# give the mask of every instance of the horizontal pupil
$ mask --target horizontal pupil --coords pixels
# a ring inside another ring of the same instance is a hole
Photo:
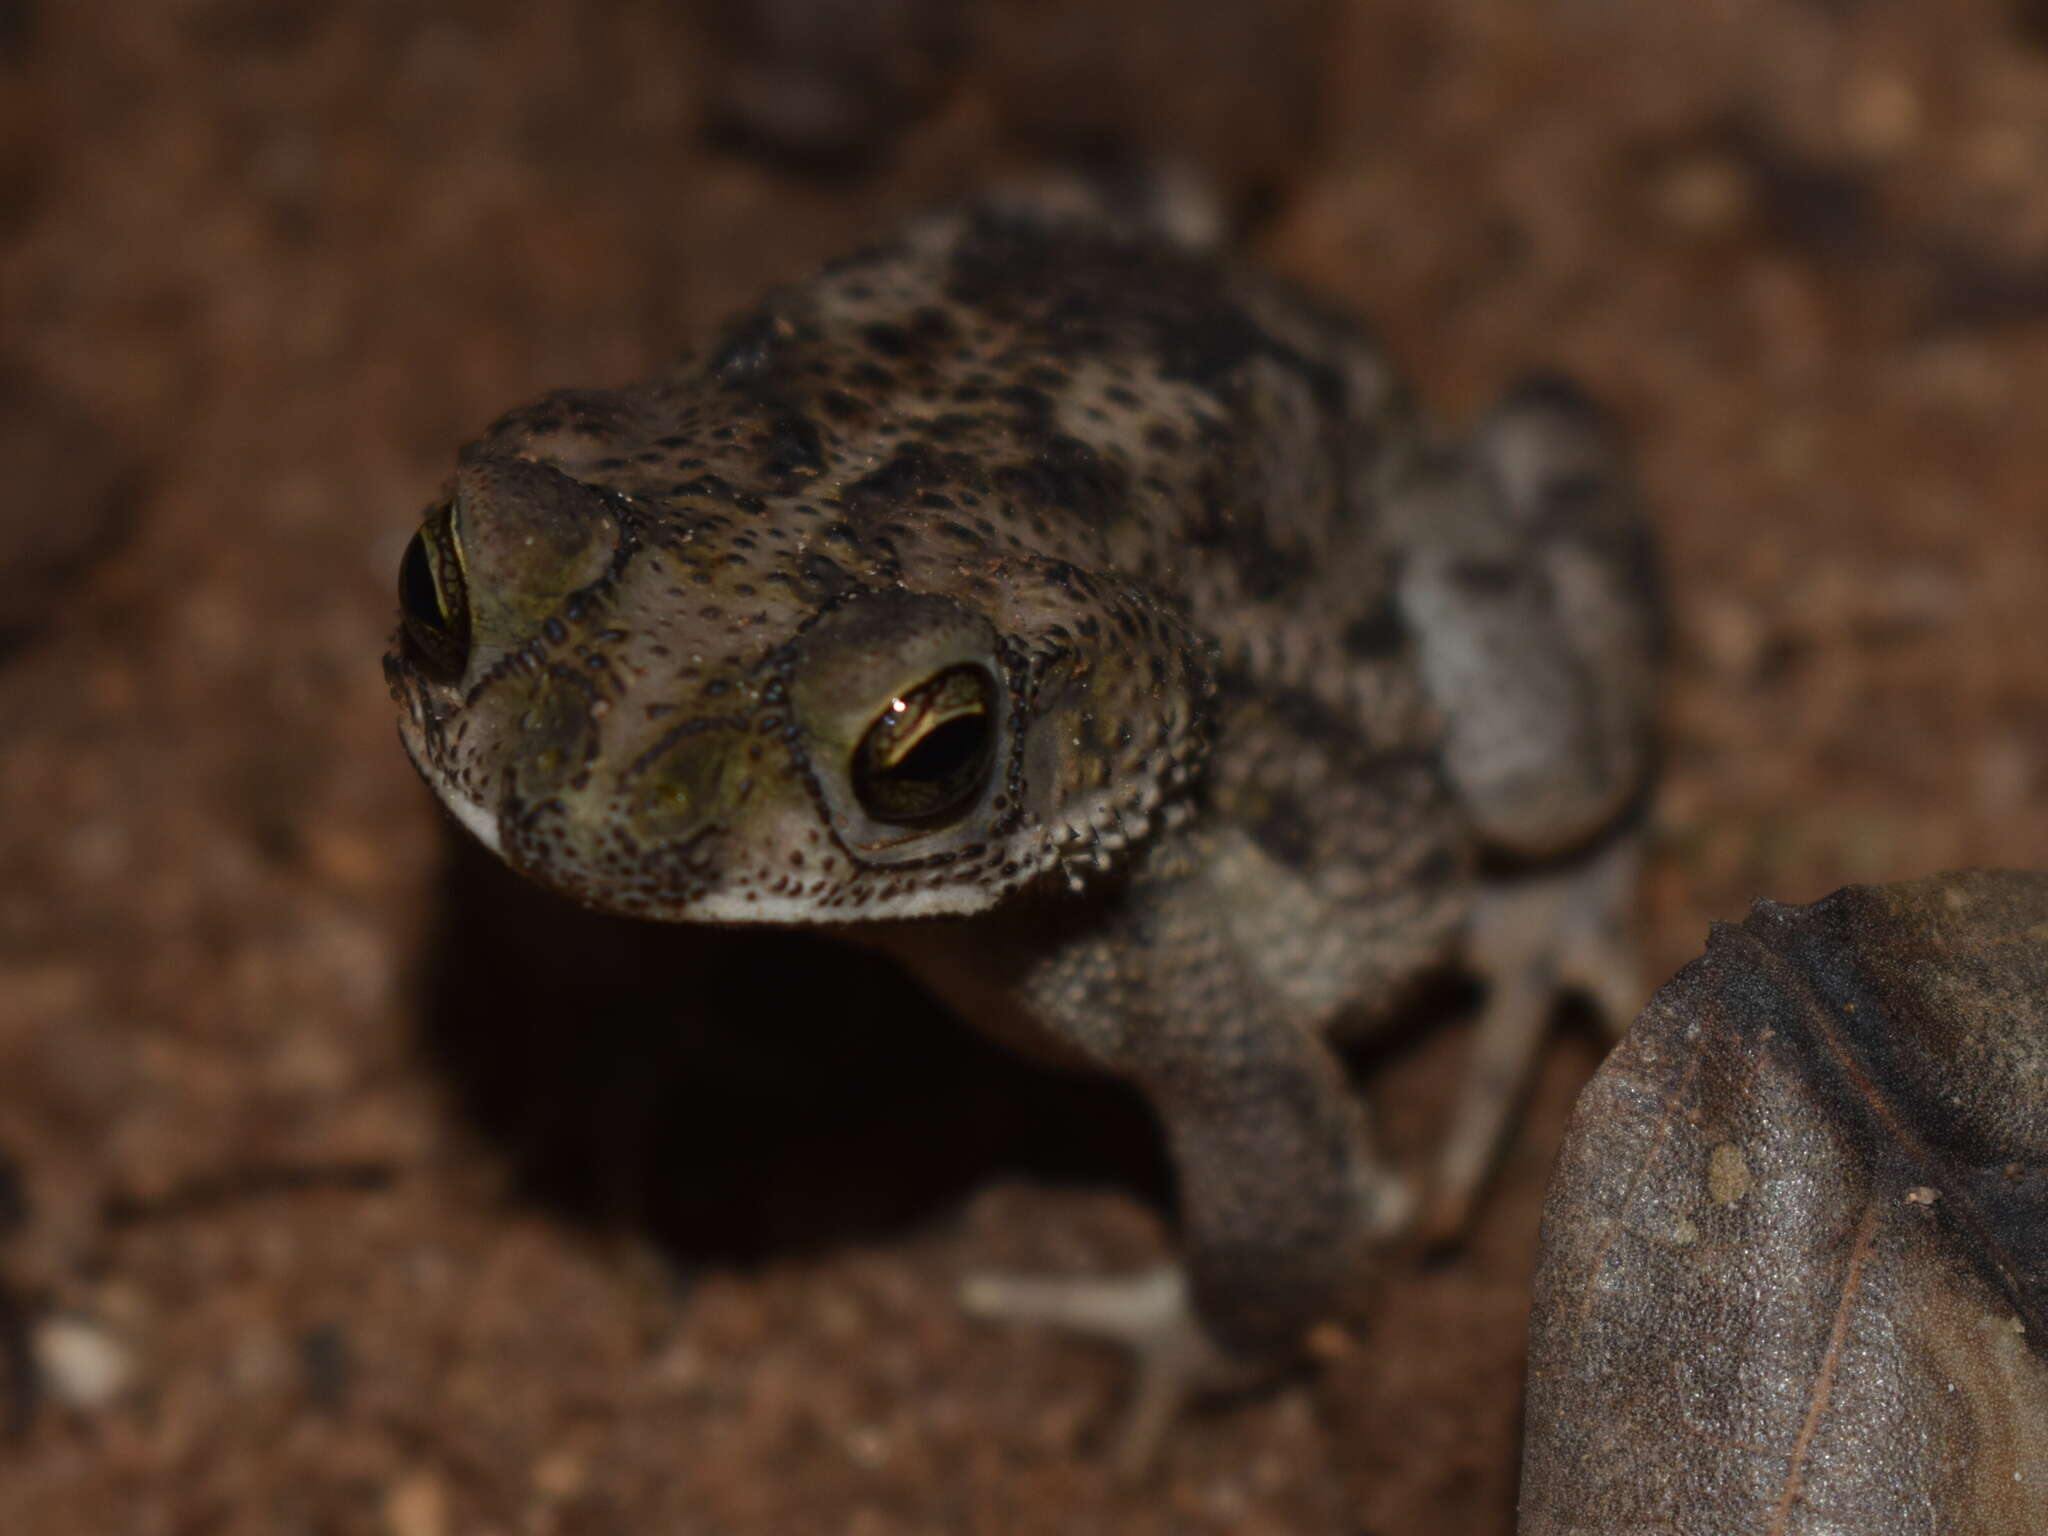
[[[982,720],[986,715],[986,708],[976,703],[966,708],[956,708],[944,712],[936,708],[928,708],[894,723],[884,750],[880,766],[885,771],[895,771],[921,747],[956,723]]]
[[[905,753],[898,756],[886,769],[891,775],[907,779],[937,783],[972,768],[981,740],[979,717],[957,716],[927,733]]]

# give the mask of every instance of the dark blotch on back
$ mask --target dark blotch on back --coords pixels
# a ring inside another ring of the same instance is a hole
[[[800,413],[786,412],[775,419],[767,436],[763,472],[770,477],[781,478],[799,474],[816,474],[824,468],[823,438],[816,423]]]
[[[912,352],[912,342],[908,333],[900,327],[885,323],[874,323],[865,327],[861,334],[864,345],[882,355],[896,360],[907,356]]]
[[[926,305],[918,308],[908,316],[907,324],[878,322],[867,325],[860,333],[864,344],[874,352],[894,360],[921,358],[957,337],[957,329],[951,317],[938,305]]]
[[[846,487],[842,494],[842,500],[848,511],[857,515],[868,516],[901,506],[911,495],[940,477],[936,457],[928,445],[915,441],[904,443],[892,457],[868,475]]]
[[[710,371],[720,384],[734,388],[743,388],[776,371],[780,354],[787,340],[785,324],[772,308],[764,307],[737,324],[728,334],[710,366]]]
[[[1351,620],[1341,632],[1340,642],[1346,655],[1355,660],[1367,661],[1388,659],[1399,654],[1406,640],[1406,628],[1393,595],[1387,594],[1368,611]]]
[[[947,297],[1000,319],[1033,326],[1053,357],[1092,357],[1130,347],[1160,360],[1163,374],[1217,390],[1255,357],[1271,358],[1301,373],[1325,409],[1341,410],[1346,392],[1337,371],[1303,356],[1262,329],[1229,294],[1222,269],[1209,259],[1169,243],[991,209],[974,214],[948,265]]]
[[[1123,466],[1106,459],[1089,444],[1069,435],[1057,434],[1047,437],[1028,461],[997,468],[992,477],[999,490],[1019,501],[1069,512],[1089,523],[1104,523],[1120,517],[1129,510],[1129,477]]]
[[[1269,799],[1265,813],[1253,822],[1250,829],[1253,840],[1267,853],[1280,863],[1291,868],[1303,868],[1312,861],[1315,850],[1315,823],[1293,795],[1277,791]]]
[[[1187,541],[1197,548],[1224,553],[1238,577],[1242,591],[1254,601],[1272,601],[1305,584],[1313,573],[1315,563],[1307,550],[1285,548],[1274,541],[1264,523],[1259,497],[1234,494],[1213,471],[1204,473],[1197,486],[1199,509],[1187,525]]]
[[[815,552],[804,555],[798,564],[797,575],[815,599],[830,600],[859,588],[860,583],[835,561],[824,555]]]

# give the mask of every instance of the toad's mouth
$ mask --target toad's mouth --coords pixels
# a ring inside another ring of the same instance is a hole
[[[437,785],[437,794],[445,808],[463,827],[494,854],[503,857],[501,826],[499,815],[461,792],[452,785]]]
[[[467,831],[495,855],[504,857],[498,812],[467,793],[462,786],[432,763],[426,746],[424,729],[412,711],[400,715],[399,734],[401,743],[416,772],[445,810]]]
[[[805,842],[802,830],[776,838],[774,857],[722,845],[730,824],[714,815],[682,835],[622,842],[616,825],[593,847],[587,826],[577,819],[576,798],[540,791],[529,799],[510,792],[496,772],[466,772],[449,749],[448,722],[437,715],[431,688],[401,690],[399,739],[416,771],[449,816],[469,835],[521,876],[594,910],[635,918],[732,926],[837,926],[981,912],[997,898],[987,881],[946,881],[896,868],[864,868],[856,851],[838,846],[857,866],[851,871],[817,868],[801,879],[790,871],[787,850]]]

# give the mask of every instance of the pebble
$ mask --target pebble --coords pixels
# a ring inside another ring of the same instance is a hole
[[[83,1412],[99,1411],[118,1397],[135,1380],[136,1368],[132,1350],[116,1336],[98,1323],[80,1317],[54,1316],[37,1323],[32,1336],[32,1347],[40,1382],[53,1401]]]

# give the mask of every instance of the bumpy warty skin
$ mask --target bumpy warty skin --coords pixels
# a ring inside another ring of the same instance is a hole
[[[1094,867],[1184,814],[1216,721],[1218,684],[1339,721],[1374,721],[1372,750],[1428,801],[1433,731],[1388,602],[1387,554],[1370,522],[1348,508],[1402,438],[1407,410],[1372,352],[1273,290],[1166,247],[991,215],[929,223],[761,309],[715,351],[634,390],[560,393],[504,419],[465,453],[450,512],[466,561],[492,561],[493,592],[469,572],[471,651],[460,702],[394,659],[412,752],[472,827],[529,873],[592,904],[654,917],[800,921],[980,910],[1054,866]],[[819,793],[793,669],[804,650],[875,651],[906,593],[940,600],[928,623],[988,626],[969,641],[998,667],[1012,738],[972,837],[861,838]],[[1317,612],[1341,593],[1355,612]]]
[[[630,389],[559,392],[502,419],[465,450],[448,500],[430,511],[401,576],[405,624],[386,665],[411,758],[462,824],[526,874],[596,908],[674,920],[866,925],[982,1023],[1023,1026],[1095,1065],[1134,1077],[1159,1108],[1179,1164],[1196,1303],[1218,1338],[1268,1348],[1328,1312],[1378,1226],[1362,1124],[1317,1033],[1333,1019],[1371,1011],[1453,948],[1483,845],[1533,859],[1581,845],[1621,812],[1645,774],[1655,645],[1646,535],[1596,417],[1566,386],[1525,389],[1459,445],[1428,426],[1359,328],[1271,280],[1115,222],[985,209],[931,217],[767,302],[708,351]]]

